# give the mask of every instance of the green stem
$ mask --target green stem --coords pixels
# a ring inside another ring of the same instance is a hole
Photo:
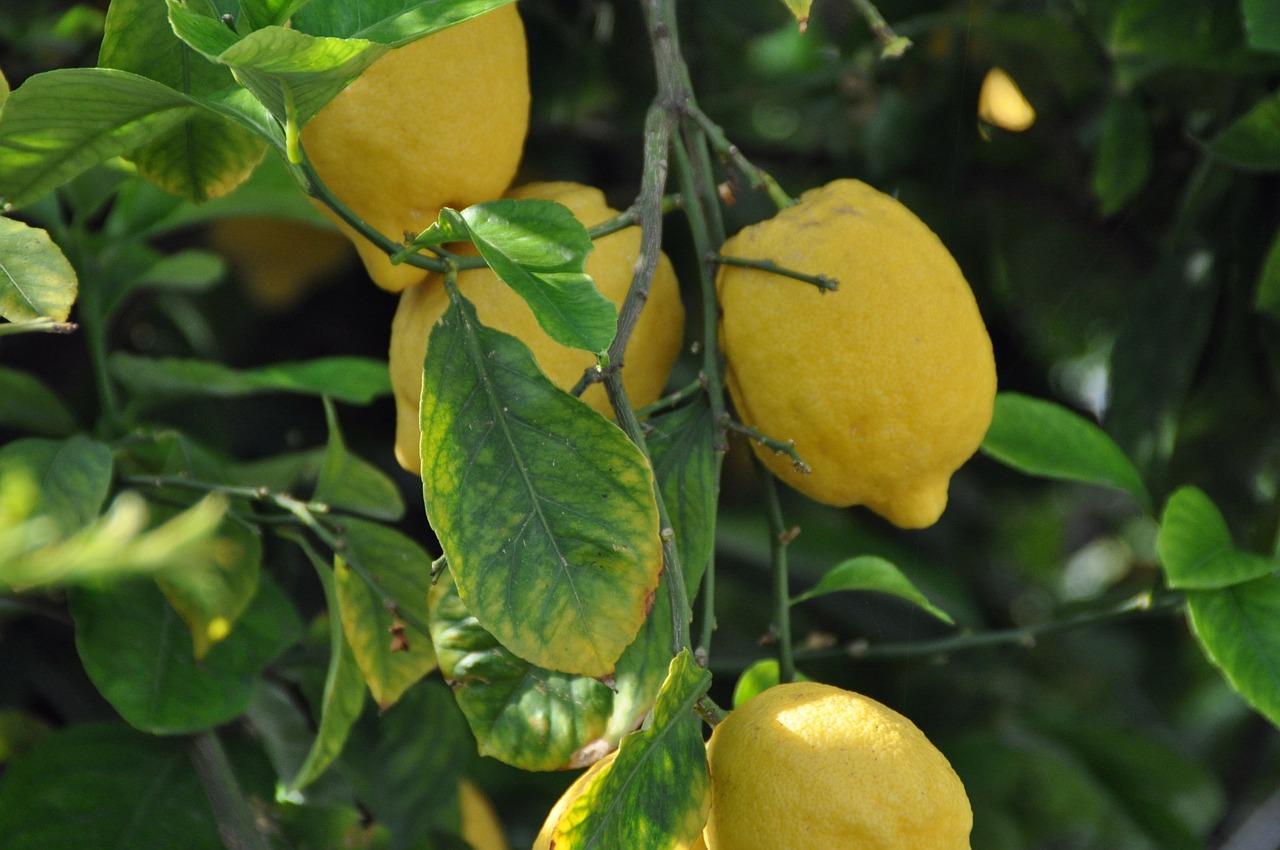
[[[746,176],[748,183],[752,188],[765,191],[778,209],[784,209],[794,204],[796,200],[787,193],[770,173],[748,160],[738,147],[728,139],[722,128],[697,107],[691,107],[686,110],[686,114],[702,131],[716,152]]]
[[[789,455],[795,469],[802,474],[810,473],[810,467],[802,459],[795,448],[793,440],[784,441],[772,438],[752,427],[726,417],[725,424],[729,429],[742,434],[772,450],[776,453]]]
[[[214,813],[219,834],[227,850],[270,850],[270,844],[258,828],[255,815],[240,787],[222,744],[213,730],[206,730],[191,738],[189,748],[191,759]]]
[[[837,280],[824,274],[812,275],[777,265],[773,261],[717,255],[713,257],[717,263],[761,270],[811,284],[824,292],[834,291],[838,289],[839,284]]]
[[[787,553],[787,547],[796,532],[785,528],[776,479],[768,469],[753,456],[763,486],[770,536],[772,571],[772,589],[774,608],[774,620],[773,629],[778,643],[779,681],[785,683],[795,681],[796,673],[790,622],[790,598]]]
[[[66,334],[75,333],[79,328],[78,324],[70,322],[60,322],[47,317],[43,317],[30,321],[0,323],[0,336],[39,332],[43,333]]]
[[[851,0],[854,6],[863,16],[882,46],[881,59],[893,59],[900,58],[912,45],[912,41],[908,38],[898,35],[886,21],[875,5],[869,0]]]
[[[675,391],[637,410],[636,415],[641,419],[676,408],[689,399],[706,391],[705,381],[700,378],[689,383]]]

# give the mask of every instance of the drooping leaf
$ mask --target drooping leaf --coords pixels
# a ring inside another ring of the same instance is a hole
[[[318,37],[281,26],[268,26],[239,36],[224,25],[212,9],[202,13],[177,0],[167,0],[169,21],[179,38],[210,62],[230,68],[238,80],[283,124],[293,121],[299,129],[331,99],[388,49],[365,39],[349,39]]]
[[[175,125],[129,153],[128,158],[136,164],[141,175],[164,190],[197,203],[227,194],[246,178],[266,154],[267,141],[247,129],[209,111],[193,111]],[[143,75],[197,99],[236,85],[228,69],[210,62],[178,39],[169,23],[166,7],[153,0],[113,0],[109,7],[98,65]]]
[[[238,521],[226,518],[205,549],[205,557],[188,557],[172,563],[157,573],[156,579],[162,592],[189,627],[197,661],[203,659],[213,645],[226,638],[257,592],[262,563],[262,542],[255,532]]]
[[[1187,591],[1188,612],[1195,635],[1208,657],[1222,672],[1229,683],[1245,700],[1274,724],[1280,727],[1280,577],[1274,574],[1219,589]]]
[[[425,835],[435,839],[438,832],[461,832],[458,798],[459,781],[471,755],[472,741],[447,687],[436,679],[426,679],[409,690],[397,704],[376,718],[368,714],[352,730],[351,740],[341,759],[360,800],[369,808],[376,822],[385,825],[390,835],[389,850],[407,850],[423,846],[417,841]]]
[[[480,325],[473,306],[453,290],[453,304],[433,330],[425,363],[421,414],[423,487],[426,509],[464,602],[480,623],[514,653],[538,666],[597,677],[612,672],[619,655],[634,639],[646,615],[662,562],[652,475],[644,457],[616,426],[549,382],[538,369],[530,351],[518,340]]]
[[[74,269],[46,231],[9,218],[0,217],[0,317],[15,322],[31,321],[42,318],[65,321],[76,298],[78,283]]]
[[[1280,92],[1262,100],[1231,124],[1209,143],[1209,150],[1218,157],[1238,167],[1252,170],[1271,171],[1280,169]]]
[[[1145,185],[1151,172],[1153,143],[1145,111],[1136,96],[1115,96],[1109,104],[1103,119],[1102,134],[1092,177],[1092,188],[1101,205],[1103,216],[1110,216],[1124,207]]]
[[[325,396],[324,403],[328,433],[328,440],[313,496],[314,500],[325,503],[335,508],[373,518],[393,521],[402,518],[405,505],[396,484],[380,470],[349,451],[342,436],[334,405]]]
[[[39,747],[10,766],[0,782],[0,842],[6,850],[76,850],[128,846],[165,850],[221,850],[224,846],[215,825],[215,817],[191,762],[187,744],[181,740],[143,735],[121,724],[77,723],[46,738]]]
[[[31,203],[82,172],[114,156],[125,154],[169,129],[203,107],[188,96],[145,77],[112,69],[70,68],[33,75],[11,94],[0,117],[0,199],[18,208]]]
[[[429,623],[428,595],[431,587],[431,560],[425,551],[411,539],[386,525],[355,519],[347,519],[345,558],[335,565],[336,609],[357,662],[377,704],[384,710],[394,704],[407,689],[436,667],[436,656],[429,634],[419,630]]]
[[[1242,0],[1245,28],[1249,44],[1253,49],[1280,53],[1280,6],[1267,0]]]
[[[301,31],[317,36],[366,39],[386,46],[399,46],[433,32],[478,16],[508,3],[513,0],[454,0],[448,4],[428,0],[364,0],[358,6],[346,0],[312,0],[294,16],[293,25]]]
[[[569,209],[554,201],[539,199],[503,199],[470,206],[461,213],[475,246],[494,272],[526,301],[545,332],[562,345],[594,352],[606,350],[616,334],[617,312],[613,304],[596,290],[594,282],[582,269],[593,246],[586,230]]]
[[[1229,529],[1223,516],[1207,495],[1195,487],[1184,486],[1171,495],[1165,507],[1156,544],[1157,553],[1170,587],[1177,589],[1199,590],[1218,589],[1252,580],[1280,570],[1280,559],[1261,556],[1235,549]]]
[[[236,397],[266,392],[283,392],[330,397],[351,404],[367,404],[379,397],[390,393],[390,379],[384,361],[355,357],[333,357],[240,370],[236,370],[206,360],[174,358],[149,358],[118,351],[109,357],[109,367],[113,376],[137,399],[152,403],[193,396]]]
[[[451,575],[445,573],[431,592],[431,631],[441,669],[474,735],[480,753],[524,770],[556,770],[574,766],[599,755],[592,746],[576,759],[575,755],[598,741],[602,750],[611,748],[605,739],[613,706],[610,688],[593,678],[545,670],[517,657],[481,626],[459,597]]]
[[[875,591],[893,595],[913,603],[937,618],[949,624],[955,624],[951,616],[928,600],[902,572],[895,564],[879,556],[863,555],[840,562],[825,573],[815,587],[795,597],[792,601],[792,605],[826,594],[850,590]]]
[[[1150,507],[1151,499],[1134,466],[1114,442],[1100,428],[1074,412],[1051,402],[1014,393],[1004,392],[997,395],[993,420],[981,447],[983,452],[1003,463],[1028,474],[1113,487],[1130,493],[1145,507]]]
[[[693,713],[693,705],[707,690],[711,674],[696,665],[687,649],[671,661],[670,671],[655,704],[651,725],[624,738],[613,763],[568,807],[555,827],[553,845],[561,850],[591,850],[629,846],[641,835],[645,847],[660,850],[691,846],[705,825],[710,802],[710,786],[700,719]]]
[[[346,639],[341,620],[333,614],[339,609],[333,573],[328,565],[313,558],[313,563],[323,588],[329,614],[330,654],[321,702],[318,707],[319,721],[315,736],[304,761],[292,778],[285,782],[286,793],[293,794],[312,783],[337,759],[346,744],[350,731],[362,712],[365,701],[364,682],[352,650]],[[340,557],[333,569],[341,569]]]
[[[155,734],[177,734],[209,728],[232,720],[243,712],[252,697],[255,677],[266,664],[299,639],[302,626],[290,601],[272,580],[263,575],[259,590],[234,631],[197,663],[188,629],[151,580],[122,582],[107,589],[77,589],[71,596],[71,610],[76,626],[76,644],[84,669],[101,693],[131,726]]]
[[[714,551],[716,510],[719,494],[719,473],[721,454],[714,449],[715,425],[709,402],[702,394],[695,401],[670,413],[649,419],[647,423],[653,430],[645,437],[653,467],[675,535],[687,593],[691,603],[697,594],[705,569]]]

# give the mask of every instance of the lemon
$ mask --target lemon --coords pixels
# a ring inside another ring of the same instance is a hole
[[[1030,128],[1036,120],[1036,113],[1019,87],[1009,74],[999,67],[993,67],[986,74],[980,88],[978,111],[979,117],[989,124],[1013,132],[1022,132]]]
[[[459,786],[459,791],[461,810],[461,831],[463,840],[474,850],[509,850],[509,845],[491,802],[476,785],[469,780],[463,779]]]
[[[324,282],[347,263],[352,252],[350,242],[335,230],[289,219],[252,216],[216,220],[211,227],[208,235],[211,246],[226,258],[237,274],[249,299],[262,309],[273,312],[284,311],[295,306],[318,285]]]
[[[870,698],[822,683],[802,682],[772,687],[730,713],[713,731],[707,751],[712,793],[710,816],[704,835],[708,850],[831,850],[968,850],[972,813],[964,788],[948,761],[910,720]]]
[[[521,158],[528,122],[530,96],[525,35],[515,2],[387,52],[311,119],[300,134],[303,147],[322,180],[356,215],[391,240],[401,242],[406,231],[417,233],[435,221],[442,206],[461,208],[502,195],[514,177]],[[425,271],[408,265],[392,266],[385,253],[321,207],[354,240],[372,280],[393,293],[423,280]]]
[[[809,192],[769,220],[745,228],[723,246],[724,256],[775,262],[780,267],[838,279],[838,291],[822,293],[816,286],[761,269],[722,265],[716,281],[722,310],[721,341],[726,358],[726,382],[741,419],[770,438],[791,441],[812,472],[802,475],[788,457],[753,443],[757,455],[779,478],[815,500],[836,506],[864,505],[903,528],[919,528],[935,523],[946,505],[950,476],[978,449],[992,418],[996,379],[991,343],[972,293],[954,259],[931,230],[898,201],[856,180],[839,180]]]
[[[430,331],[446,310],[450,301],[441,282],[432,276],[423,284],[404,291],[392,324],[389,363],[397,410],[396,457],[404,468],[417,473],[419,466],[421,372]],[[623,371],[623,382],[632,406],[641,407],[659,398],[682,343],[684,316],[678,282],[670,262],[662,255],[654,277],[647,302],[629,341]],[[567,390],[574,386],[596,359],[591,353],[562,346],[544,333],[524,300],[486,268],[462,272],[458,277],[459,290],[474,304],[481,323],[519,338],[530,348],[540,368],[553,383]],[[628,291],[640,247],[640,229],[631,227],[597,239],[584,267],[602,294],[620,307]],[[598,189],[569,182],[531,183],[510,192],[515,199],[540,198],[562,202],[588,228],[617,215]],[[581,399],[606,416],[613,415],[603,385],[592,385]]]

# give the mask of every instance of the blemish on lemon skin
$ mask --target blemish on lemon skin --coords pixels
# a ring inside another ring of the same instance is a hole
[[[1030,128],[1036,121],[1036,112],[1019,87],[1009,74],[999,67],[992,67],[985,76],[979,92],[978,115],[983,122],[1011,132],[1023,132]]]

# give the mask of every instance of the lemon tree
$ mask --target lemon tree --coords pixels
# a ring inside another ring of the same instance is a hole
[[[958,15],[941,0],[894,4],[808,2],[568,4],[534,0],[118,0],[0,17],[11,40],[0,85],[0,782],[0,850],[133,846],[415,850],[869,848],[884,850],[1260,847],[1270,835],[1280,689],[1275,495],[1280,247],[1271,173],[1280,168],[1275,89],[1280,23],[1265,2],[1131,0],[1067,7],[1019,0]]]

